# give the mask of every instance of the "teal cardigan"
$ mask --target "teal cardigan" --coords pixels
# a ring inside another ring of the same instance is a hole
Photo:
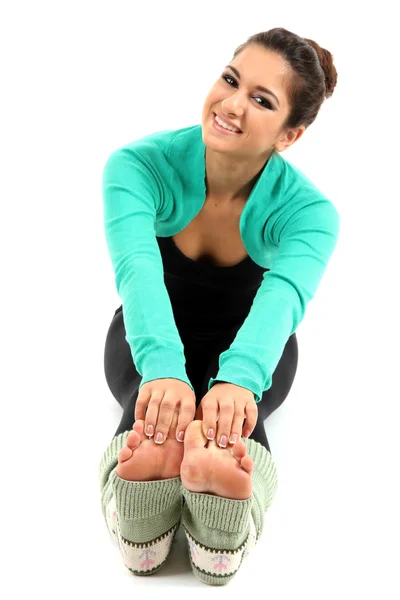
[[[140,388],[149,381],[161,378],[174,378],[184,381],[195,391],[186,373],[184,349],[174,318],[170,299],[164,282],[163,263],[156,237],[171,236],[184,229],[200,211],[206,199],[205,145],[203,141],[201,124],[176,130],[167,130],[148,135],[113,151],[104,165],[102,181],[105,236],[115,276],[116,288],[123,306],[126,337],[136,369],[142,377]],[[251,390],[257,403],[272,383],[272,376],[288,340],[304,317],[307,305],[314,296],[337,242],[339,230],[339,216],[336,208],[302,172],[274,151],[265,165],[246,203],[240,219],[240,232],[245,249],[255,263],[270,270],[265,272],[249,313],[229,348],[219,356],[219,371],[209,380],[208,391],[218,381],[228,382]]]

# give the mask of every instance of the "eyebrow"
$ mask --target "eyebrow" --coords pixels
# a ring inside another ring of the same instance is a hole
[[[264,93],[272,95],[275,99],[278,104],[278,106],[280,106],[279,101],[276,95],[270,90],[262,86],[257,86],[256,89],[257,89],[264,92]],[[226,65],[226,68],[229,68],[235,73],[239,80],[240,80],[240,74],[238,70],[230,65]]]

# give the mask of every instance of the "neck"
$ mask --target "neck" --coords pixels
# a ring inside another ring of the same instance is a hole
[[[248,198],[256,182],[273,151],[271,151],[267,158],[264,156],[257,161],[248,161],[244,162],[243,159],[235,159],[228,155],[218,152],[206,148],[205,156],[206,162],[206,175],[207,195],[227,203]]]

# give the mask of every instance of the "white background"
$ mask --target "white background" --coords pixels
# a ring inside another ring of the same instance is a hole
[[[1,92],[0,99],[2,311],[1,530],[2,569],[0,592],[4,598],[42,597],[47,598],[115,598],[138,593],[201,597],[235,598],[247,593],[272,599],[399,598],[399,380],[398,207],[399,199],[398,50],[392,2],[348,2],[344,6],[307,2],[129,2],[61,2],[10,2],[0,12]],[[108,156],[116,148],[157,130],[176,129],[200,123],[204,98],[237,47],[255,32],[282,26],[331,50],[338,73],[337,87],[312,126],[283,156],[302,170],[337,207],[341,218],[340,240],[316,295],[298,329],[299,361],[295,382],[285,403],[264,423],[279,475],[279,490],[267,515],[262,539],[229,585],[216,589],[199,582],[192,573],[182,527],[166,564],[154,577],[140,578],[129,573],[107,531],[100,509],[97,465],[121,418],[121,409],[107,387],[103,370],[104,341],[113,313],[120,303],[104,237],[101,188],[102,170]]]

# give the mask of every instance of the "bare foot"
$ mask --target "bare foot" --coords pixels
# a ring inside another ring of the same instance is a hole
[[[134,423],[132,431],[127,435],[126,446],[122,448],[118,455],[118,465],[116,471],[117,475],[123,479],[130,481],[148,481],[166,479],[179,477],[181,464],[184,453],[184,444],[176,440],[177,413],[175,413],[167,439],[162,445],[156,444],[152,438],[149,439],[144,433],[145,420],[138,420]]]
[[[252,493],[252,473],[254,466],[253,460],[247,453],[247,446],[240,438],[235,445],[225,448],[220,448],[215,440],[209,441],[202,432],[202,420],[196,420],[191,422],[185,432],[184,445],[184,455],[180,472],[182,483],[192,492],[201,492],[238,500],[245,500],[250,498]]]

